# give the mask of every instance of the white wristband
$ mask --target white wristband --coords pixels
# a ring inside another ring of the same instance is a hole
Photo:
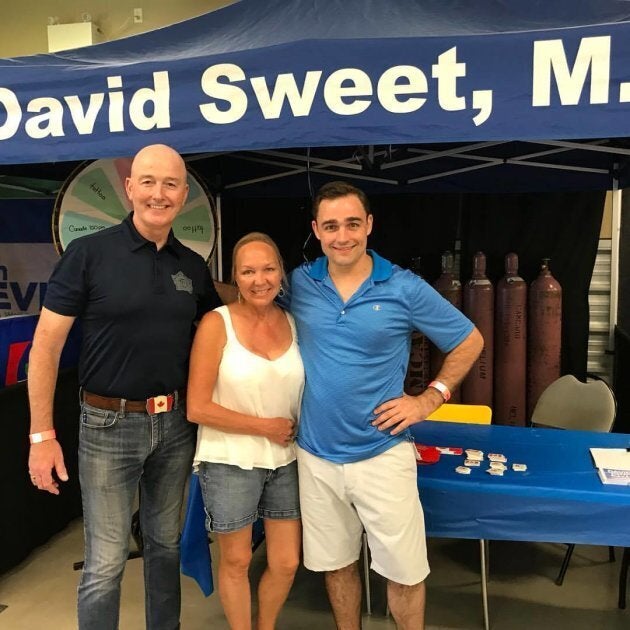
[[[29,438],[30,444],[35,444],[43,442],[52,439],[56,439],[56,433],[54,429],[36,433],[29,434]]]
[[[439,381],[434,380],[427,386],[437,390],[441,395],[445,404],[451,397],[451,393],[448,387],[443,383]]]

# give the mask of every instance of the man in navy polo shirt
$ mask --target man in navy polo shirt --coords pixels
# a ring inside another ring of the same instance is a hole
[[[181,500],[195,449],[195,426],[187,422],[183,402],[194,321],[221,303],[202,258],[175,239],[171,227],[188,194],[186,166],[177,152],[163,144],[143,148],[135,157],[125,187],[134,211],[119,225],[72,241],[53,272],[31,349],[28,379],[31,419],[29,471],[35,487],[58,495],[60,482],[68,479],[62,452],[53,428],[52,405],[60,354],[74,319],[81,318],[83,338],[79,369],[82,402],[80,423],[79,472],[84,514],[85,562],[79,589],[78,615],[80,630],[113,630],[118,628],[121,578],[127,557],[134,497],[140,485],[140,521],[144,543],[146,627],[153,630],[172,630],[179,627],[180,605],[179,544]]]
[[[323,572],[337,627],[342,630],[360,629],[361,585],[357,566],[362,531],[366,530],[372,557],[372,568],[388,579],[388,603],[399,629],[418,630],[424,627],[425,578],[428,573],[423,515],[417,491],[415,451],[408,432],[409,425],[423,420],[450,397],[450,391],[460,383],[480,353],[484,341],[473,324],[417,275],[396,266],[365,248],[374,221],[364,192],[344,182],[333,182],[322,187],[314,200],[312,227],[325,256],[296,269],[291,276],[290,309],[297,323],[306,379],[298,438],[298,458],[304,541],[304,560],[306,568]],[[411,331],[422,330],[446,355],[442,368],[428,389],[414,398],[402,392],[409,355]]]

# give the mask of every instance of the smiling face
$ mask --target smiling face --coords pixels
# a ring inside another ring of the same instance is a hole
[[[317,218],[311,223],[316,236],[320,241],[323,253],[327,256],[330,270],[349,270],[357,266],[366,254],[368,236],[372,229],[372,215],[367,213],[358,196],[354,194],[350,194],[332,199],[323,199],[319,204],[317,211]]]
[[[186,201],[188,190],[186,167],[180,155],[172,149],[164,145],[153,145],[141,150],[133,160],[130,177],[126,178],[126,191],[134,211],[133,221],[136,228],[144,237],[150,240],[163,237],[169,231],[174,220]]]
[[[283,275],[282,268],[275,251],[269,244],[259,241],[253,241],[243,245],[238,249],[235,260],[235,280],[244,301],[256,307],[263,307],[271,304],[279,292]]]

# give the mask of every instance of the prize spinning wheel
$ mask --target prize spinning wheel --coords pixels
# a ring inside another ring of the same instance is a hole
[[[125,181],[130,173],[132,158],[112,159],[101,159],[81,164],[63,185],[55,202],[52,222],[53,242],[60,255],[74,239],[120,223],[132,209],[125,190]],[[217,239],[215,201],[201,180],[188,169],[189,192],[186,203],[173,223],[173,231],[178,240],[208,261],[213,255]]]

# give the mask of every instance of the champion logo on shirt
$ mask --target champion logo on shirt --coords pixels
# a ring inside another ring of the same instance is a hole
[[[181,270],[176,274],[170,275],[174,283],[176,291],[184,291],[190,294],[194,293],[193,292],[193,285],[192,280],[185,275]]]

